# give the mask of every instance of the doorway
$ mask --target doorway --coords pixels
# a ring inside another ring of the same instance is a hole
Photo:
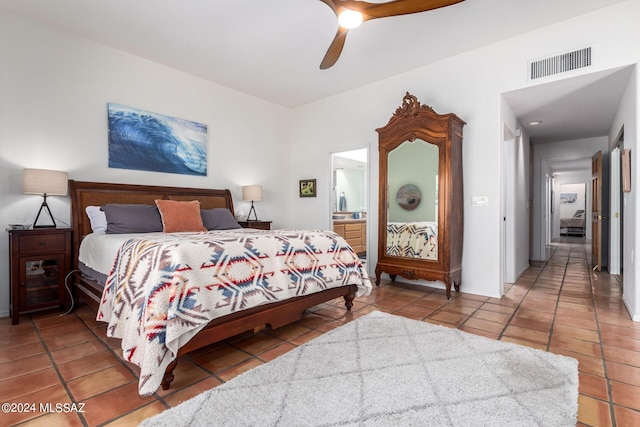
[[[346,151],[331,153],[331,172],[332,180],[331,203],[331,218],[332,230],[343,237],[366,264],[367,257],[367,217],[368,195],[368,148],[360,148]]]
[[[586,183],[569,183],[560,185],[560,213],[560,235],[571,236],[578,236],[582,238],[586,238],[586,228],[587,224],[586,217]]]
[[[625,186],[623,182],[622,163],[622,155],[624,151],[624,127],[619,133],[614,144],[614,148],[610,154],[610,164],[611,194],[610,199],[611,212],[609,224],[610,224],[610,248],[609,273],[615,276],[622,285],[622,259],[624,251],[624,237],[622,232],[623,228],[624,213],[623,201],[626,206],[626,196],[624,192]]]

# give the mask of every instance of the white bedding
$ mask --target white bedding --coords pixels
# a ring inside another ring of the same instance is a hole
[[[150,237],[155,235],[161,237],[164,233],[160,232],[152,233],[107,234],[103,232],[93,232],[84,237],[80,245],[78,260],[88,267],[106,276],[110,273],[120,248],[124,243],[133,238]],[[250,229],[238,229],[235,231],[246,232],[250,232]]]
[[[116,258],[118,251],[123,244],[130,239],[144,235],[140,233],[130,234],[107,234],[102,231],[97,233],[92,233],[84,237],[80,245],[78,260],[90,268],[105,275],[109,274]]]

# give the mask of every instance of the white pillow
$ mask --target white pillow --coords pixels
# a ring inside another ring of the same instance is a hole
[[[85,210],[89,218],[91,226],[93,232],[106,232],[107,226],[107,221],[106,217],[105,212],[101,210],[99,206],[87,206]]]

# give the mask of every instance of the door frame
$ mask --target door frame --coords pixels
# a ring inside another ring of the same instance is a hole
[[[592,251],[591,264],[594,271],[602,271],[602,224],[604,219],[606,219],[603,215],[602,190],[603,178],[603,173],[602,169],[603,163],[603,156],[600,149],[592,158],[592,180],[591,191],[592,195],[591,202],[591,231],[592,229],[591,237],[592,241],[591,250]]]
[[[514,226],[515,204],[515,145],[517,141],[518,131],[515,133],[503,122],[502,160],[503,178],[501,181],[502,205],[502,212],[501,231],[502,235],[501,244],[501,266],[500,295],[504,295],[504,283],[513,283],[517,280],[515,264],[515,250],[514,246],[515,234]]]
[[[329,199],[329,215],[331,230],[333,230],[333,226],[334,218],[333,219],[334,208],[336,208],[337,194],[335,194],[336,178],[334,171],[334,156],[346,152],[360,150],[366,150],[366,168],[364,176],[363,189],[364,200],[363,201],[366,211],[365,220],[366,246],[366,264],[368,269],[371,258],[370,243],[372,240],[370,234],[370,225],[371,201],[369,188],[371,188],[371,151],[369,145],[360,145],[329,152],[329,174],[331,186],[331,190],[328,195]]]
[[[608,270],[611,275],[620,275],[620,258],[621,246],[620,242],[621,234],[620,226],[621,212],[620,194],[621,188],[620,182],[621,174],[621,150],[616,146],[610,153],[610,212],[611,212],[609,225],[610,229]]]
[[[624,211],[622,203],[625,197],[622,187],[622,152],[624,149],[624,125],[614,141],[613,148],[610,152],[611,159],[610,162],[610,206],[611,218],[609,227],[609,258],[608,269],[610,274],[615,275],[621,275],[624,256],[624,236],[623,231],[624,215]]]

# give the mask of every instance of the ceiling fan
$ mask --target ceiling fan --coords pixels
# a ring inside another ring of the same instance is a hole
[[[465,0],[396,0],[383,3],[370,3],[365,1],[355,0],[320,0],[331,8],[338,18],[339,25],[338,30],[331,44],[320,65],[320,69],[327,69],[334,65],[338,59],[344,46],[348,30],[356,27],[365,21],[375,19],[422,12],[452,5]]]

